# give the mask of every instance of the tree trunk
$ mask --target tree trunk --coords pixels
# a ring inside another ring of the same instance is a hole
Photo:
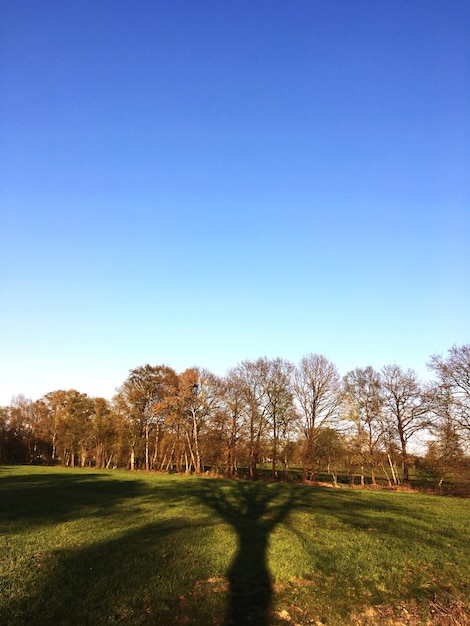
[[[228,463],[229,475],[231,476],[235,475],[236,471],[236,438],[237,428],[236,415],[234,415],[232,421],[232,425],[230,437],[228,456],[227,465]]]
[[[274,416],[273,423],[273,447],[272,470],[272,478],[277,480],[278,476],[278,472],[277,468],[278,460],[278,443],[277,424],[277,420]]]
[[[392,485],[392,483],[389,475],[387,471],[384,463],[381,463],[381,468],[385,475],[388,483],[388,486],[391,487]]]
[[[285,456],[284,459],[285,477],[286,484],[288,482],[289,478],[289,465],[287,456]]]
[[[199,446],[198,437],[197,420],[198,419],[194,411],[192,415],[193,419],[193,430],[194,452],[194,457],[192,454],[194,461],[196,474],[201,474],[201,460]]]
[[[188,447],[191,459],[191,465],[188,466],[188,461],[187,456],[185,450],[186,468],[186,472],[187,474],[190,470],[191,466],[194,467],[196,472],[198,473],[196,467],[196,462],[194,454],[192,448],[190,439],[189,434],[187,431],[185,431]]]
[[[145,468],[147,472],[148,472],[150,468],[149,461],[149,428],[148,421],[146,421],[145,426]]]
[[[392,460],[389,453],[388,455],[388,459],[391,470],[393,480],[396,486],[397,484],[398,486],[399,482],[398,476],[396,473],[394,467],[394,463],[393,465]]]
[[[154,469],[158,467],[159,447],[160,440],[159,442],[160,431],[158,422],[158,420],[156,424],[155,443],[154,452],[152,460],[152,469]]]
[[[309,470],[310,464],[310,458],[309,453],[306,453],[303,457],[303,466],[302,479],[305,483],[308,479]]]
[[[371,467],[370,472],[371,470],[371,484],[374,486],[376,486],[376,479],[375,474],[374,467]]]
[[[402,449],[403,465],[403,481],[405,485],[409,485],[410,484],[409,473],[409,460],[406,448],[406,444]]]
[[[337,473],[333,470],[332,472],[331,470],[331,475],[333,482],[334,487],[338,487],[337,478]]]

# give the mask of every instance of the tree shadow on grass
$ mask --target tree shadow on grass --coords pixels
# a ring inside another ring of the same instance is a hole
[[[296,503],[292,492],[275,485],[187,478],[150,485],[138,480],[110,485],[110,491],[130,500],[128,512],[136,511],[134,519],[130,513],[128,528],[117,522],[115,528],[105,539],[66,549],[58,547],[44,555],[25,555],[26,577],[14,595],[0,603],[0,622],[14,626],[26,623],[33,625],[49,624],[76,625],[113,623],[168,626],[179,623],[207,626],[211,624],[253,624],[265,626],[269,623],[273,590],[267,560],[269,536]],[[90,482],[70,479],[40,483],[35,487],[48,498],[65,488],[71,491],[61,515],[54,511],[49,520],[51,525],[73,515],[73,507],[81,518],[85,507],[100,498],[111,519],[121,499],[106,497],[99,476]],[[228,590],[220,583],[217,588],[206,584],[214,578],[209,546],[216,538],[219,524],[214,513],[235,532],[238,540],[238,551],[227,569]],[[43,511],[31,526],[31,530],[46,531],[47,515]],[[139,518],[138,507],[144,507],[144,518]],[[90,525],[90,516],[83,521]],[[155,503],[155,518],[151,513]]]
[[[19,502],[19,508],[6,523],[6,530],[20,536],[24,531],[29,538],[24,550],[13,552],[12,570],[0,585],[0,623],[11,626],[52,624],[80,626],[91,624],[168,625],[187,623],[204,626],[217,623],[205,605],[199,609],[193,598],[195,582],[210,578],[210,567],[193,546],[204,545],[213,523],[202,506],[186,519],[184,502],[194,502],[191,492],[194,482],[190,480],[156,482],[152,484],[134,477],[126,480],[114,476],[109,480],[105,475],[71,474],[66,476],[35,477],[30,480],[23,476],[6,490],[6,512],[15,511],[15,502]],[[70,521],[83,520],[83,533],[77,543],[50,545],[55,532],[55,525]],[[224,597],[219,597],[217,615],[222,616]],[[94,520],[100,523],[100,535],[93,534]],[[48,538],[43,552],[39,546],[44,535]],[[60,501],[51,509],[47,503],[52,499]],[[29,515],[27,504],[32,499],[34,503]],[[109,524],[109,532],[103,534],[103,527]],[[42,498],[42,506],[36,510]]]
[[[72,471],[68,473],[63,471],[59,473],[52,472],[43,474],[11,475],[3,476],[0,485],[0,535],[2,531],[2,523],[7,527],[13,522],[20,522],[23,530],[84,518],[108,514],[110,509],[117,506],[120,502],[141,496],[145,493],[145,484],[132,478],[117,477],[97,472],[83,472]]]
[[[259,626],[266,626],[270,623],[269,619],[272,600],[272,584],[267,562],[268,545],[271,533],[283,521],[295,504],[295,490],[279,490],[277,485],[256,484],[243,482],[210,481],[202,484],[197,494],[203,502],[220,516],[237,533],[238,547],[236,555],[228,571],[229,593],[225,624],[229,625],[242,624],[255,624]]]
[[[73,550],[57,550],[45,557],[32,560],[30,568],[40,566],[42,570],[42,577],[34,582],[34,588],[24,588],[20,597],[11,598],[0,607],[0,623],[15,626],[26,624],[39,626],[53,624],[64,626],[83,626],[104,624],[153,625],[169,626],[179,623],[189,623],[202,626],[215,623],[210,615],[204,614],[205,607],[200,608],[191,601],[195,581],[204,576],[192,559],[191,552],[181,545],[181,535],[188,527],[187,523],[173,520],[171,524],[153,523],[132,529],[116,538]],[[208,524],[200,523],[191,525],[191,533],[205,532]]]
[[[7,531],[20,535],[23,530],[33,537],[54,528],[54,524],[80,519],[91,534],[83,539],[86,544],[73,542],[67,547],[46,548],[44,555],[33,554],[32,541],[18,559],[24,563],[15,571],[25,579],[13,581],[17,593],[10,592],[8,578],[0,591],[0,622],[14,626],[22,624],[89,624],[170,625],[180,623],[207,626],[211,624],[256,624],[262,626],[272,623],[273,587],[268,565],[268,548],[271,535],[280,524],[296,536],[309,555],[301,575],[316,577],[325,594],[331,594],[330,580],[343,580],[349,587],[339,586],[334,601],[338,604],[337,615],[347,624],[351,604],[346,596],[342,605],[341,593],[357,595],[364,588],[363,571],[344,562],[342,552],[344,545],[352,558],[367,567],[381,560],[387,546],[407,549],[413,541],[418,542],[428,526],[425,543],[416,543],[416,551],[429,544],[437,555],[440,545],[444,549],[452,530],[443,528],[429,533],[431,519],[423,520],[423,513],[414,510],[412,497],[377,497],[367,493],[296,486],[186,477],[128,477],[123,474],[64,473],[59,475],[23,477],[2,492],[10,519],[6,525]],[[219,520],[234,532],[238,545],[232,562],[230,552],[220,558],[223,544],[212,554],[211,548],[222,526]],[[371,537],[370,548],[381,548],[376,555],[355,555],[359,536]],[[380,590],[380,580],[370,579],[365,587],[377,604],[389,597]],[[420,600],[424,592],[416,586],[399,590],[404,600]],[[228,589],[221,583],[208,583],[226,572]],[[318,617],[310,604],[306,603],[306,615]],[[100,524],[102,541],[97,538],[95,520]],[[340,545],[331,542],[336,537],[350,541]],[[22,524],[15,524],[12,515],[17,515]],[[109,523],[109,533],[102,530]]]

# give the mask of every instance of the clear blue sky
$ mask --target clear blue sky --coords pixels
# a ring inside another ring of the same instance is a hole
[[[470,341],[470,6],[469,1],[234,0],[83,0],[79,2],[3,0],[0,5],[0,405],[19,392],[34,399],[57,388],[76,388],[91,395],[110,397],[134,366],[165,363],[179,371],[196,364],[221,374],[244,359],[272,355],[296,361],[309,352],[322,353],[335,362],[341,373],[357,366],[397,363],[425,375],[429,355]]]

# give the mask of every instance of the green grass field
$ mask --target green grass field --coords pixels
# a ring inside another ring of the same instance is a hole
[[[417,624],[462,625],[470,623],[470,500],[419,494],[232,481],[184,476],[40,467],[0,467],[0,623],[11,626],[27,624],[135,624],[140,625],[209,624],[330,624]]]

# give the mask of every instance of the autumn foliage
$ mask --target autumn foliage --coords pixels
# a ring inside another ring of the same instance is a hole
[[[206,471],[231,476],[244,475],[255,480],[261,467],[269,466],[272,479],[288,478],[294,467],[298,479],[315,480],[321,472],[327,472],[336,485],[339,469],[375,485],[377,472],[391,485],[410,480],[411,445],[421,444],[421,464],[441,485],[445,473],[466,464],[470,430],[470,346],[452,347],[446,357],[433,355],[428,366],[436,375],[435,381],[423,384],[412,369],[405,371],[397,365],[386,366],[379,372],[370,367],[353,369],[342,378],[333,363],[322,355],[308,354],[296,366],[287,360],[262,358],[242,362],[220,377],[203,368],[193,367],[179,373],[167,365],[146,365],[132,369],[112,399],[92,398],[74,389],[53,391],[34,401],[21,396],[13,398],[11,405],[0,409],[0,462],[61,464],[71,466],[106,468],[126,467],[133,470],[199,473]]]

